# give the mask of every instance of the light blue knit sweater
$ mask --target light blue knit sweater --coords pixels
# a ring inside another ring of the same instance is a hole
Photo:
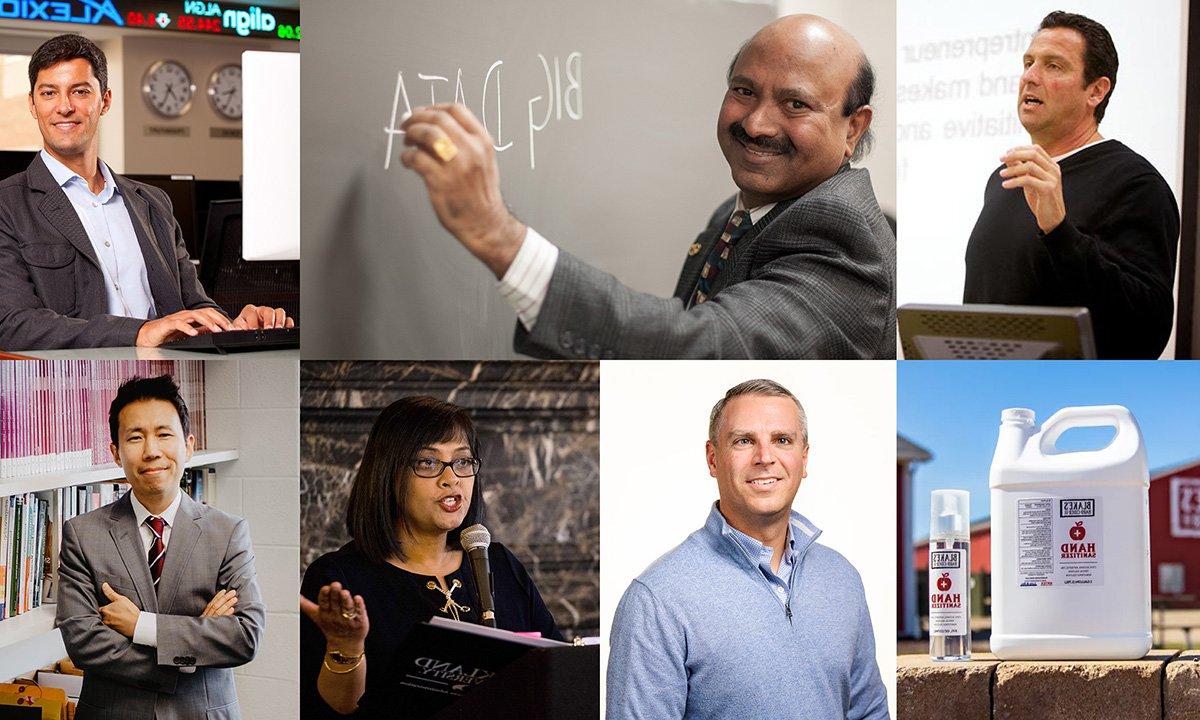
[[[607,719],[612,720],[723,719],[888,720],[887,700],[875,657],[875,644],[861,580],[856,570],[838,553],[814,542],[820,531],[799,514],[792,512],[791,533],[797,555],[788,603],[781,602],[753,558],[730,534],[734,532],[714,505],[705,526],[655,562],[631,584],[618,606],[611,630],[607,685]]]

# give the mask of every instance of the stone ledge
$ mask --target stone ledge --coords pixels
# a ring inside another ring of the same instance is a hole
[[[940,720],[948,716],[960,720],[1149,720],[1197,720],[1200,716],[1200,649],[1180,653],[1158,650],[1137,661],[1000,661],[990,654],[976,653],[969,663],[932,663],[926,655],[906,655],[897,657],[897,720]]]
[[[1162,694],[1164,666],[1176,653],[1169,651],[1153,651],[1142,659],[1131,661],[1023,661],[1001,662],[996,671],[992,700],[994,720],[1026,720],[1031,717],[1046,720],[1074,720],[1111,718],[1125,720],[1163,720]]]
[[[941,720],[948,717],[957,720],[991,720],[991,682],[998,662],[992,655],[975,653],[971,662],[949,663],[934,663],[925,655],[905,655],[897,658],[897,720]]]
[[[1165,706],[1165,720],[1192,720],[1200,717],[1200,649],[1183,652],[1167,665],[1164,690]]]

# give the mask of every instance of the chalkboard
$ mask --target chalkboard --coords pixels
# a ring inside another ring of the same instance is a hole
[[[503,195],[515,215],[561,247],[610,272],[635,289],[669,297],[688,248],[717,205],[736,191],[716,141],[716,122],[729,62],[741,43],[775,17],[773,4],[676,0],[517,0],[500,3],[454,0],[423,3],[363,0],[306,4],[301,76],[303,357],[359,359],[511,359],[515,314],[495,289],[496,279],[438,224],[420,178],[399,163],[403,136],[393,132],[406,108],[458,99],[483,119],[497,144]]]

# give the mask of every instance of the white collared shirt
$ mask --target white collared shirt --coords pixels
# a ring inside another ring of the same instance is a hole
[[[754,225],[776,206],[777,203],[769,203],[748,209],[744,206],[741,194],[739,192],[735,206],[734,213],[744,210],[749,210],[751,225]]]
[[[98,162],[105,186],[98,194],[92,193],[87,181],[43,149],[40,155],[48,170],[66,195],[82,224],[101,267],[106,290],[108,314],[145,319],[158,317],[148,280],[146,263],[128,209],[107,165],[103,161]]]
[[[135,644],[157,647],[157,617],[155,613],[140,611],[132,639]],[[131,502],[144,550],[143,556],[147,558],[154,541],[154,533],[145,520],[153,515],[130,490]],[[171,504],[159,515],[165,522],[162,538],[165,549],[168,546],[176,515],[182,501],[182,491],[178,490]]]
[[[557,260],[559,251],[557,247],[527,225],[527,233],[517,254],[505,274],[498,282],[498,290],[514,309],[520,321],[527,331],[532,331],[544,302]],[[777,204],[769,203],[749,210],[751,225],[755,224]],[[745,209],[740,192],[731,216]]]

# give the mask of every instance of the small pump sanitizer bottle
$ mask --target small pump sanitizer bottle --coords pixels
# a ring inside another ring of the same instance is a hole
[[[966,661],[970,659],[971,643],[970,626],[969,493],[961,490],[933,490],[931,500],[931,515],[929,553],[929,614],[930,656],[932,661]]]

